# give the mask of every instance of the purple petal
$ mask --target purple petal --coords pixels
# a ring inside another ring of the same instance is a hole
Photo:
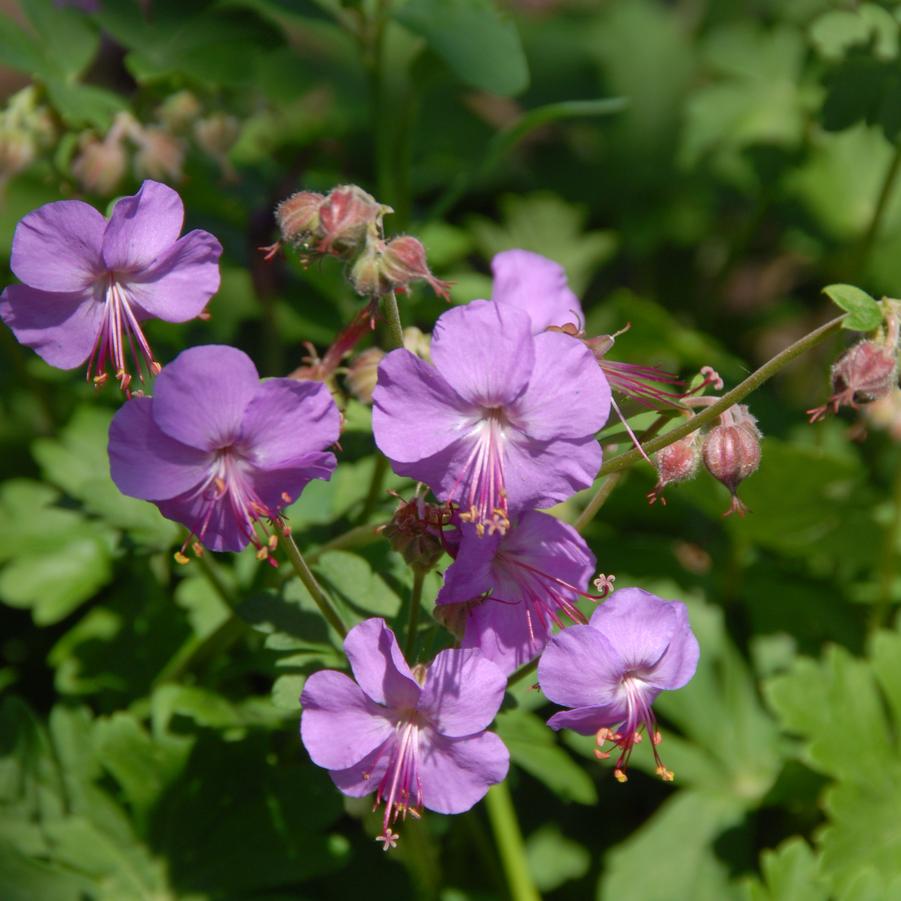
[[[26,215],[17,225],[13,239],[10,266],[15,275],[30,287],[51,292],[79,292],[90,286],[105,270],[100,250],[107,221],[98,211],[82,201],[68,200],[49,203]]]
[[[510,404],[522,393],[528,383],[534,363],[534,344],[531,332],[531,321],[525,312],[484,301],[475,301],[445,312],[435,324],[431,346],[431,354],[435,367],[441,375],[464,400],[482,407],[498,407]]]
[[[439,653],[429,667],[417,709],[426,714],[440,734],[450,737],[466,736],[482,731],[490,725],[501,705],[506,687],[506,678],[499,668],[475,651],[446,650]]]
[[[306,680],[301,697],[301,739],[314,763],[329,770],[342,770],[357,763],[394,735],[394,726],[385,714],[385,710],[372,702],[348,676],[337,671],[325,670],[313,674]]]
[[[479,537],[474,527],[463,527],[462,536],[455,561],[449,566],[444,575],[444,582],[435,601],[439,605],[445,604],[464,603],[479,597],[493,586],[492,564],[501,540],[499,535]]]
[[[225,345],[208,345],[188,348],[162,370],[154,385],[154,418],[162,430],[171,437],[196,448],[214,450],[230,445],[238,439],[246,409],[260,387],[258,373],[251,359],[241,351]]]
[[[374,701],[393,709],[406,708],[415,708],[422,692],[400,650],[393,632],[388,628],[383,619],[373,618],[364,621],[349,631],[344,643],[344,648],[357,682],[365,693]]]
[[[302,382],[286,378],[274,378],[258,384],[256,392],[245,410],[241,425],[241,444],[249,450],[253,464],[262,469],[288,468],[296,466],[313,454],[318,454],[337,441],[340,433],[340,414],[329,391],[323,384],[315,382]]]
[[[420,756],[420,772],[423,788],[423,802],[425,807],[438,813],[451,814],[464,812],[484,797],[489,787],[500,782],[506,777],[509,767],[509,753],[503,743],[494,733],[486,733],[472,737],[449,739],[435,734],[429,743],[424,742]]]
[[[23,285],[9,285],[0,296],[0,316],[13,332],[20,343],[31,348],[50,365],[62,369],[72,369],[84,363],[90,355],[102,326],[105,306],[94,298],[90,290],[72,293],[46,292]]]
[[[528,387],[511,409],[512,416],[519,427],[531,437],[543,441],[562,439],[580,439],[597,433],[607,421],[610,408],[611,393],[607,380],[590,351],[580,342],[572,337],[561,333],[545,333],[535,336],[535,361]]]
[[[639,588],[625,588],[616,591],[596,609],[589,622],[589,626],[605,637],[623,660],[627,669],[638,670],[642,679],[657,665],[675,634],[678,622],[676,608],[671,604]]]
[[[626,718],[627,713],[624,707],[618,704],[607,706],[599,706],[581,707],[556,713],[547,720],[547,725],[556,730],[563,728],[569,728],[583,735],[590,735],[594,734],[603,727],[611,728],[623,722]]]
[[[580,589],[584,589],[595,572],[596,560],[581,535],[571,526],[550,515],[536,511],[529,511],[520,517],[504,538],[501,549],[504,559],[517,561],[538,570],[542,573],[564,581]],[[573,593],[562,591],[575,600]]]
[[[590,626],[575,625],[562,630],[550,640],[538,664],[538,675],[541,689],[550,700],[567,707],[609,706],[617,704],[621,695],[621,685],[626,666],[617,651],[605,637]]]
[[[528,313],[532,321],[534,333],[543,332],[548,326],[562,326],[571,322],[581,327],[584,321],[580,301],[568,286],[566,274],[562,266],[546,257],[522,249],[514,249],[497,254],[492,261],[493,282],[492,297],[493,302],[516,307]]]
[[[158,182],[146,180],[135,195],[118,200],[113,209],[102,243],[102,255],[107,269],[122,272],[138,272],[147,268],[177,240],[183,224],[184,208],[180,197],[172,188]]]
[[[218,240],[208,232],[196,230],[175,242],[158,257],[151,267],[124,278],[127,295],[153,316],[169,322],[185,322],[199,315],[219,288],[220,276],[218,263],[222,248]]]
[[[505,675],[509,675],[521,666],[533,660],[541,653],[548,641],[550,622],[539,612],[532,610],[522,597],[521,592],[511,590],[508,582],[497,586],[492,597],[476,606],[470,611],[461,647],[476,649],[495,664]]]
[[[461,399],[434,368],[405,349],[391,351],[379,364],[378,383],[373,393],[373,432],[377,447],[393,461],[415,462],[441,452],[449,445],[459,439],[462,431],[476,411]]]
[[[119,490],[129,496],[152,501],[165,500],[191,490],[206,480],[211,462],[211,455],[171,439],[159,429],[153,418],[154,400],[146,397],[130,399],[118,410],[111,423],[109,434],[109,459],[111,476]]]
[[[337,788],[344,794],[351,797],[363,797],[375,791],[384,777],[391,758],[392,744],[397,740],[393,734],[386,741],[355,764],[345,769],[337,770],[331,770],[329,774]]]
[[[670,604],[676,615],[676,626],[666,650],[656,665],[642,679],[658,689],[673,690],[683,687],[693,676],[696,670],[700,652],[699,644],[689,625],[687,609],[683,603],[673,600]]]
[[[185,526],[207,548],[214,551],[239,552],[246,547],[254,536],[244,515],[235,512],[228,495],[212,502],[205,493],[199,493],[196,488],[170,499],[155,501],[162,515]]]
[[[548,507],[566,500],[578,491],[588,487],[593,483],[602,462],[602,452],[599,442],[592,436],[581,439],[541,442],[524,439],[508,442],[505,454],[505,480],[510,508],[514,510],[532,507]]]

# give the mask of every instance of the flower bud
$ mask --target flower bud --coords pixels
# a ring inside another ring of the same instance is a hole
[[[178,132],[184,131],[194,122],[201,112],[201,104],[195,95],[186,89],[171,95],[158,107],[156,114],[160,122],[171,131]]]
[[[732,492],[732,502],[724,517],[736,512],[742,517],[748,510],[736,495],[738,485],[758,468],[761,459],[760,434],[754,419],[743,405],[738,405],[724,413],[719,424],[705,436],[702,452],[705,468]]]
[[[663,495],[663,491],[667,485],[688,480],[696,475],[700,460],[700,454],[698,446],[698,433],[694,432],[684,438],[674,442],[655,454],[654,461],[658,474],[658,481],[654,488],[647,496],[649,503],[652,504],[659,500],[662,505],[666,505],[666,499]]]
[[[389,541],[394,549],[401,553],[408,565],[416,571],[427,572],[435,566],[444,552],[444,546],[442,540],[442,528],[449,515],[444,507],[426,503],[422,498],[417,496],[410,501],[401,501],[391,521],[383,527],[382,533]]]
[[[182,142],[164,128],[153,126],[141,129],[138,139],[138,148],[135,158],[135,168],[139,177],[147,177],[159,180],[180,181],[183,175],[183,167],[185,152]]]
[[[871,340],[862,340],[852,347],[834,364],[831,375],[833,395],[824,406],[807,411],[812,422],[822,419],[830,409],[836,414],[843,404],[856,409],[890,393],[897,384],[898,378],[897,349],[894,344]]]
[[[302,191],[294,194],[277,205],[275,212],[275,217],[283,239],[287,243],[302,247],[306,245],[310,238],[318,233],[320,221],[320,209],[326,198],[321,193]]]
[[[449,299],[449,285],[435,278],[432,274],[427,264],[425,249],[421,242],[412,236],[402,235],[390,240],[385,247],[383,254],[383,275],[398,288],[404,288],[412,281],[421,279],[426,281],[438,297]]]
[[[33,160],[36,154],[36,146],[35,141],[31,135],[23,129],[3,127],[0,131],[0,183],[4,182],[26,168]]]
[[[227,155],[237,139],[240,131],[240,123],[236,117],[222,113],[214,113],[195,122],[193,131],[195,140],[202,151],[218,163],[223,175],[227,178],[235,178],[235,173]]]
[[[125,173],[127,162],[126,153],[120,141],[113,136],[101,141],[92,136],[87,136],[82,140],[80,153],[72,163],[72,174],[84,191],[101,196],[110,196],[115,192]]]
[[[346,379],[347,386],[352,395],[360,402],[368,405],[372,403],[372,395],[377,383],[378,365],[385,355],[384,351],[377,347],[371,347],[358,354],[349,367]]]
[[[354,185],[334,188],[324,200],[319,210],[319,234],[320,240],[317,250],[322,253],[327,253],[338,256],[350,256],[358,250],[360,243],[364,240],[371,225],[380,226],[382,216],[387,212],[392,212],[391,208],[378,203],[371,195]]]

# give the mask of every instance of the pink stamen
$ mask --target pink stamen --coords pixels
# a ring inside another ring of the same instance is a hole
[[[507,421],[502,407],[486,408],[473,430],[474,443],[458,481],[450,493],[452,501],[461,484],[468,484],[468,490],[465,497],[457,501],[466,508],[460,515],[460,519],[474,524],[480,537],[486,534],[505,534],[510,524],[504,473],[504,446]]]
[[[397,739],[390,744],[390,756],[387,767],[376,792],[374,810],[384,801],[385,807],[381,833],[375,840],[382,842],[385,851],[396,846],[398,836],[390,829],[399,817],[405,820],[408,813],[416,819],[420,818],[423,807],[422,783],[419,773],[419,745],[421,724],[415,711],[409,711],[395,726]]]

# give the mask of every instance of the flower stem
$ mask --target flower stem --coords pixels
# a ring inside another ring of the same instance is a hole
[[[405,647],[405,657],[408,661],[412,661],[416,643],[416,632],[418,624],[425,573],[419,569],[413,569],[414,576],[410,599],[410,606]]]
[[[723,412],[749,395],[789,363],[837,331],[845,317],[844,313],[809,333],[773,357],[738,385],[704,410],[663,435],[648,442],[644,447],[645,452],[650,455],[685,437],[700,428],[712,422]],[[643,458],[638,450],[634,449],[617,456],[605,463],[598,472],[600,477],[626,469]]]
[[[528,866],[524,843],[509,790],[505,781],[491,787],[486,795],[485,802],[492,830],[506,876],[509,890],[512,901],[540,901],[541,897],[534,885]]]
[[[380,301],[387,329],[388,345],[388,350],[401,349],[404,345],[403,328],[401,323],[397,301],[394,291],[389,291],[381,297]]]
[[[590,500],[588,504],[580,514],[573,525],[577,532],[582,532],[591,521],[604,504],[618,483],[625,475],[624,471],[610,474],[606,477]]]
[[[347,635],[347,629],[331,603],[324,594],[297,545],[292,534],[282,536],[282,543],[298,576],[308,591],[326,620],[343,639]]]
[[[896,562],[898,554],[897,544],[901,530],[901,466],[896,467],[890,499],[891,511],[886,527],[879,576],[879,593],[877,602],[873,610],[870,625],[871,631],[874,632],[885,625],[892,602],[896,599],[894,595],[894,586],[896,574]]]
[[[872,217],[862,238],[854,261],[853,272],[855,276],[863,270],[879,232],[886,209],[891,198],[898,174],[901,169],[901,142],[896,147],[884,176]]]

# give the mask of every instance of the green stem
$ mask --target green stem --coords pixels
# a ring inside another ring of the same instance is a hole
[[[347,629],[332,605],[323,592],[294,540],[293,535],[289,534],[282,537],[281,541],[297,574],[326,620],[343,639],[347,635]]]
[[[405,657],[408,662],[412,661],[416,643],[416,632],[418,624],[425,573],[419,569],[415,569],[410,599],[410,606],[405,647]]]
[[[387,331],[388,345],[388,350],[404,348],[404,336],[396,296],[392,290],[381,296],[381,306]]]
[[[385,482],[389,469],[389,462],[382,454],[376,455],[367,495],[359,518],[361,525],[356,528],[363,528],[372,515],[383,495]]]
[[[512,901],[541,901],[541,897],[534,885],[530,874],[523,840],[507,783],[502,782],[489,789],[485,799],[488,816],[506,877]]]
[[[878,235],[886,209],[890,200],[901,165],[901,142],[896,147],[883,180],[871,220],[861,240],[853,269],[854,275],[858,275],[863,269]]]
[[[574,528],[581,533],[602,507],[618,483],[625,476],[625,472],[621,471],[607,476],[598,488],[587,505],[575,521]]]
[[[522,666],[513,673],[508,679],[507,685],[508,689],[515,684],[536,672],[538,663],[538,657],[536,659]]]
[[[819,327],[780,352],[738,385],[704,410],[662,436],[651,440],[644,445],[645,454],[650,455],[685,437],[700,428],[712,422],[723,412],[746,397],[795,359],[837,331],[845,317],[842,315]],[[599,471],[598,477],[625,470],[643,458],[636,448],[606,461]]]

